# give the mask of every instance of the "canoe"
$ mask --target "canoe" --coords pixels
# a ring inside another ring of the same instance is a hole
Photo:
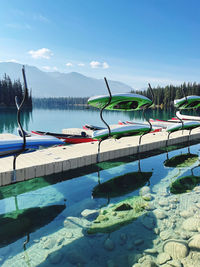
[[[56,145],[63,145],[64,143],[63,141],[58,139],[58,138],[51,136],[31,136],[26,138],[26,143],[25,150],[28,151],[36,150],[42,147],[48,147]],[[7,139],[4,139],[0,140],[0,156],[12,155],[20,151],[23,147],[23,138],[19,136],[19,137]]]
[[[147,125],[147,123],[145,124],[146,123],[141,123],[129,121],[124,121],[126,122],[122,121],[119,121],[118,124],[121,125],[130,125],[128,124],[135,125]],[[153,125],[151,132],[151,133],[158,132],[162,131],[163,127],[159,126],[160,127],[154,126]]]
[[[111,103],[104,109],[111,110],[124,110],[128,111],[133,110],[138,110],[144,108],[146,108],[152,105],[152,100],[142,95],[136,94],[126,93],[122,93],[124,94],[113,94],[112,96]],[[109,102],[109,95],[99,95],[101,96],[96,96],[88,98],[88,104],[94,107],[101,109]]]
[[[129,136],[142,135],[149,132],[150,130],[150,126],[148,125],[144,125],[119,125],[112,128],[111,129],[111,137],[118,139],[122,137]],[[93,132],[93,138],[98,139],[102,139],[102,140],[107,138],[109,133],[108,129],[104,129],[102,130],[98,130]]]
[[[176,114],[177,117],[183,120],[189,120],[196,121],[200,121],[200,117],[198,116],[185,115],[180,113],[180,111],[177,111]],[[174,119],[178,119],[176,118],[171,118]]]
[[[177,124],[175,123],[180,123],[180,120],[176,121],[178,120],[165,120],[153,119],[149,119],[149,120],[153,127],[163,127],[161,128],[165,129],[170,126],[175,125]]]
[[[192,95],[190,96],[184,97],[180,99],[174,100],[174,106],[179,109],[194,109],[200,107],[200,96]]]
[[[92,131],[105,129],[105,127],[102,127],[93,125],[85,124],[83,127],[84,130],[92,130]]]
[[[50,132],[36,131],[32,131],[33,134],[44,136],[50,136],[58,138],[56,139],[60,139],[64,142],[70,144],[75,144],[89,142],[98,141],[94,139],[89,135],[84,132],[83,131],[80,135],[76,134],[72,134],[54,133]]]
[[[166,131],[171,133],[179,130],[190,130],[194,129],[198,127],[200,127],[200,122],[196,121],[186,121],[188,122],[184,122],[182,125],[182,123],[178,123],[174,124],[173,125],[168,127],[166,130]]]

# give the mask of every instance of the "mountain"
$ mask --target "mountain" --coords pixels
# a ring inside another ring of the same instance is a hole
[[[96,79],[88,77],[76,72],[65,73],[55,72],[45,72],[33,66],[25,65],[26,77],[29,90],[32,89],[32,93],[33,97],[88,97],[96,95],[107,94],[107,89],[105,83],[103,79]],[[22,75],[21,73],[22,65],[17,63],[9,62],[0,62],[0,79],[2,79],[5,72],[12,79],[10,80],[19,79],[22,81]],[[123,83],[116,81],[112,81],[108,80],[109,84],[112,93],[122,93],[129,92],[133,89],[129,86]]]

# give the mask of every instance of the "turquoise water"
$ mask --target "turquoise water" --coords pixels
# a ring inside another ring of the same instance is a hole
[[[65,266],[69,267],[76,266],[99,267],[126,266],[130,267],[137,263],[144,264],[151,261],[161,266],[166,262],[170,262],[174,257],[177,263],[183,263],[187,266],[194,266],[190,263],[198,265],[199,252],[189,247],[189,240],[200,232],[200,225],[195,229],[191,229],[192,221],[186,226],[185,221],[199,218],[200,214],[200,188],[198,183],[188,190],[181,194],[171,194],[170,184],[181,177],[193,175],[199,179],[200,175],[200,167],[190,169],[199,164],[199,144],[190,146],[190,153],[197,155],[194,161],[182,162],[182,166],[174,168],[164,166],[165,161],[181,154],[188,154],[188,147],[178,149],[166,152],[138,160],[131,156],[113,161],[102,163],[98,166],[94,165],[89,168],[82,168],[74,171],[38,178],[6,187],[0,188],[0,266]],[[187,250],[184,255],[177,252],[176,256],[163,255],[163,247],[167,241],[169,245],[172,240],[176,240],[176,245],[186,246]],[[139,201],[131,206],[136,213],[132,216],[132,210],[116,211],[109,211],[116,207],[135,199]],[[29,243],[23,244],[29,235]],[[100,198],[97,193],[95,188],[99,188]],[[114,187],[115,183],[115,178],[117,182],[118,188]],[[113,185],[113,191],[109,191],[111,185]],[[90,233],[90,229],[95,229],[94,233]],[[121,190],[117,189],[121,186]]]
[[[21,119],[24,129],[29,130],[34,130],[49,131],[60,132],[64,128],[81,128],[85,123],[89,124],[101,126],[105,126],[100,119],[99,110],[89,109],[38,109],[34,108],[32,112],[23,111],[21,114]],[[145,120],[141,111],[133,112],[106,111],[105,111],[104,110],[103,116],[106,121],[110,124],[116,124],[119,120],[123,121],[128,120],[133,120],[137,122],[141,122]],[[11,109],[0,109],[0,132],[16,133],[17,131],[16,109],[15,108]],[[174,111],[169,111],[159,110],[158,109],[145,112],[147,118],[151,117],[155,118],[168,119],[175,115]]]

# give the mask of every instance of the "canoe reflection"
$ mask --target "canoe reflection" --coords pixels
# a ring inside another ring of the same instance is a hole
[[[152,175],[152,172],[144,172],[138,171],[140,172],[131,172],[114,178],[109,180],[110,181],[105,182],[94,187],[92,194],[93,198],[109,198],[121,196],[131,192],[145,185],[149,180]]]
[[[2,247],[9,244],[14,242],[30,233],[35,232],[36,230],[49,223],[54,219],[64,210],[66,206],[64,205],[51,205],[53,206],[39,207],[21,210],[17,210],[0,216],[0,247]]]
[[[185,193],[192,190],[193,188],[199,184],[200,184],[200,176],[194,175],[193,171],[194,171],[195,168],[200,167],[199,165],[191,169],[191,175],[184,176],[177,179],[173,182],[170,185],[170,192],[174,194],[178,194]]]

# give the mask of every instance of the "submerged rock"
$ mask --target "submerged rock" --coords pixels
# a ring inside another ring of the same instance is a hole
[[[142,223],[145,227],[146,228],[150,230],[154,228],[156,224],[154,217],[145,216],[147,215],[145,213],[145,215],[141,217],[141,221]]]
[[[170,238],[170,236],[171,238],[173,233],[169,230],[165,230],[161,232],[160,231],[160,236],[162,240],[166,240]]]
[[[115,245],[113,241],[109,238],[105,240],[104,244],[104,248],[109,251],[112,251],[114,249]]]
[[[188,246],[193,250],[195,250],[200,251],[200,234],[197,234],[193,236],[192,237],[189,241]]]
[[[159,209],[157,209],[153,211],[154,214],[156,218],[161,220],[166,218],[167,216],[167,214],[161,210]]]
[[[140,196],[143,196],[150,193],[150,187],[146,186],[145,186],[141,188],[139,192]]]
[[[183,266],[180,260],[171,260],[166,263],[168,263],[170,267],[183,267]]]
[[[194,217],[190,218],[187,219],[183,222],[182,227],[184,230],[191,231],[198,231],[198,229],[200,226],[200,220],[196,218],[192,218]]]
[[[86,209],[82,211],[81,214],[82,216],[88,219],[94,219],[98,216],[98,212],[99,211],[95,210]]]
[[[162,264],[161,265],[165,263],[171,259],[171,257],[168,253],[162,252],[164,253],[160,253],[157,258],[157,259],[158,264]]]
[[[169,201],[166,199],[160,199],[158,203],[160,206],[168,206],[169,205]]]
[[[118,203],[108,207],[104,208],[101,209],[100,214],[88,229],[87,232],[90,234],[92,234],[100,232],[106,233],[114,231],[122,226],[127,224],[131,222],[146,212],[145,210],[146,202],[139,195],[138,197],[134,197],[126,199]]]
[[[171,239],[166,242],[165,243],[163,247],[164,252],[168,253],[173,259],[179,259],[184,258],[188,255],[189,251],[189,249],[186,242],[179,240],[175,240]]]
[[[144,243],[144,240],[142,239],[138,239],[134,241],[134,243],[136,246],[140,245]]]
[[[184,218],[188,218],[194,215],[194,212],[191,210],[184,210],[180,212],[180,216]]]

